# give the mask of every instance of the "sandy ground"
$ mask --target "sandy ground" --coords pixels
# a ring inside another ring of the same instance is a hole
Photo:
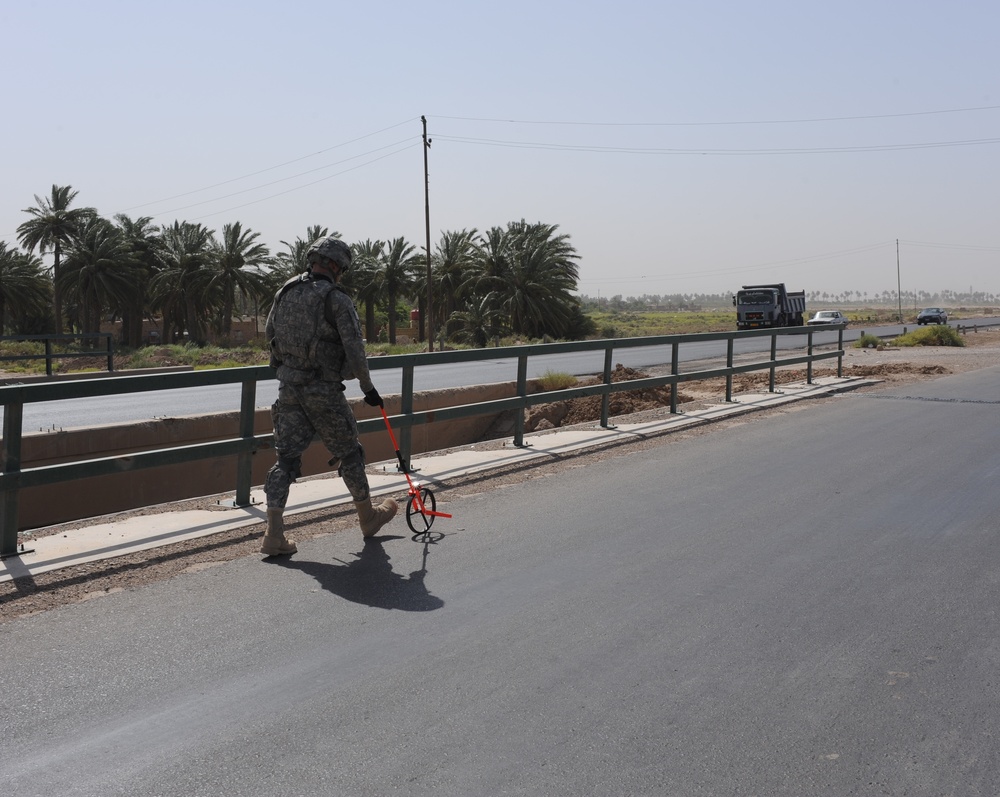
[[[241,557],[257,555],[262,523],[194,541],[0,584],[0,623],[68,604],[140,587],[148,583],[197,571]],[[941,347],[871,350],[847,349],[843,374],[878,379],[882,384],[864,390],[878,390],[889,384],[906,383],[1000,365],[1000,329],[967,334],[965,348]],[[556,463],[515,468],[457,480],[438,491],[439,502],[459,502],[464,495],[482,492],[487,482],[491,488],[523,482],[568,467],[578,467],[592,461],[628,455],[695,435],[720,433],[732,422],[723,422],[610,448],[583,452]],[[344,508],[296,515],[287,522],[289,533],[300,541],[328,534],[348,533],[360,536],[353,513]],[[663,389],[635,395],[620,394],[611,415],[637,423],[669,412],[669,390]],[[726,392],[724,379],[683,385],[678,397],[680,409],[720,401]],[[536,422],[559,415],[559,427],[595,419],[593,399],[581,399],[566,403],[565,411],[542,408]],[[734,394],[767,389],[767,373],[734,378]],[[171,509],[211,508],[219,505],[215,497],[169,505]],[[778,371],[778,383],[804,380],[804,369],[788,368]],[[107,521],[106,517],[48,528],[47,533],[60,533],[94,523]],[[126,513],[130,515],[162,514],[163,506]],[[753,422],[767,416],[766,412],[739,417],[739,423]],[[833,367],[814,368],[815,377],[836,373]],[[617,378],[635,377],[636,372],[621,368]]]

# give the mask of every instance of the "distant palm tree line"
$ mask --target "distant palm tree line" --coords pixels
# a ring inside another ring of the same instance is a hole
[[[69,186],[53,186],[49,197],[35,196],[36,205],[23,211],[31,217],[16,230],[22,249],[0,242],[0,333],[25,334],[58,331],[98,332],[102,318],[122,321],[121,343],[134,348],[142,345],[143,319],[159,317],[165,342],[183,335],[196,344],[229,338],[234,316],[267,314],[275,292],[284,281],[308,268],[306,252],[316,238],[339,234],[317,224],[273,255],[258,234],[236,222],[224,225],[220,234],[200,224],[183,221],[160,227],[149,217],[132,218],[121,213],[108,220],[91,207],[71,207],[78,193]],[[480,233],[477,229],[444,232],[430,258],[434,329],[446,339],[481,346],[509,335],[531,338],[580,338],[593,331],[576,295],[578,256],[567,235],[558,233],[556,225],[518,221]],[[420,338],[424,340],[427,296],[427,253],[401,238],[351,243],[354,261],[343,283],[360,305],[367,339],[376,340],[378,317],[386,318],[387,340],[395,344],[399,305],[420,309]],[[52,269],[45,268],[39,255],[52,254]]]

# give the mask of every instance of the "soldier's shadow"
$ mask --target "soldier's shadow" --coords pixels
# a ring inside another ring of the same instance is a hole
[[[387,536],[365,540],[362,550],[352,555],[357,558],[349,562],[340,560],[334,564],[285,558],[272,560],[274,564],[301,571],[315,578],[322,588],[347,600],[372,607],[408,611],[430,611],[441,608],[444,601],[428,592],[425,583],[429,545],[434,541],[425,541],[420,569],[405,576],[393,570],[383,543],[400,537]]]

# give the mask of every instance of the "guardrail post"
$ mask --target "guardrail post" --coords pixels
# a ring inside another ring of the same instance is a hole
[[[410,472],[412,446],[412,417],[414,402],[413,392],[414,380],[414,366],[411,362],[402,367],[401,400],[401,412],[406,417],[408,422],[403,424],[399,434],[401,468],[406,474]]]
[[[807,354],[810,359],[807,363],[807,384],[813,384],[813,329],[807,329]]]
[[[23,410],[23,402],[13,402],[5,406],[3,428],[3,439],[0,445],[0,457],[5,475],[20,472]],[[2,506],[0,510],[0,558],[17,555],[18,511],[19,507],[19,487],[15,485],[4,491]]]
[[[603,382],[606,386],[611,384],[611,378],[613,355],[613,348],[609,342],[605,350],[603,378]],[[600,424],[602,428],[609,428],[610,392],[605,392],[602,396]]]
[[[671,375],[676,377],[679,373],[679,343],[673,340],[671,355]],[[677,404],[678,382],[675,381],[671,386],[671,399],[670,410],[671,414],[677,414]]]
[[[240,437],[245,441],[253,439],[254,434],[256,378],[244,380],[242,384],[240,419]],[[252,469],[254,452],[249,451],[238,454],[237,464],[235,506],[247,506],[252,503],[251,496]]]
[[[731,335],[727,340],[727,356],[726,365],[728,369],[732,369],[734,357],[734,339]],[[726,377],[726,391],[725,400],[728,404],[732,402],[732,398],[733,376],[730,370]]]
[[[527,354],[518,354],[516,393],[524,402],[528,394],[526,385],[527,377]],[[525,420],[525,405],[523,402],[516,412],[515,416],[513,445],[517,447],[524,447]]]
[[[775,392],[775,376],[776,368],[775,364],[777,352],[777,332],[773,331],[771,334],[771,346],[770,357],[771,363],[769,371],[769,392]]]
[[[838,362],[837,369],[837,377],[842,378],[843,362],[843,355],[844,345],[843,347],[844,330],[843,328],[838,331],[838,351],[842,353],[838,355],[837,362]]]

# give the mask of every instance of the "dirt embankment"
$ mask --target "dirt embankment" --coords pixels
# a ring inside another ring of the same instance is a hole
[[[966,347],[930,347],[863,349],[848,349],[844,357],[843,376],[898,382],[950,374],[960,371],[1000,364],[1000,330],[989,330],[965,337]],[[550,429],[598,420],[601,415],[601,396],[592,396],[536,406],[527,413],[525,423],[526,432]],[[672,388],[665,387],[613,393],[610,398],[610,416],[618,417],[671,406]],[[678,405],[724,401],[726,391],[725,378],[685,383],[676,396]],[[732,389],[734,394],[768,390],[770,378],[767,370],[734,376]],[[614,383],[662,375],[667,371],[641,371],[617,364],[610,379]],[[785,384],[807,380],[807,370],[803,367],[785,367],[775,370],[775,384]],[[837,375],[836,367],[817,367],[812,370],[813,379]],[[577,386],[599,385],[602,379],[594,377],[578,381]]]
[[[596,420],[601,418],[602,396],[588,396],[536,406],[526,413],[524,429],[528,432],[556,428]],[[671,386],[660,387],[612,393],[609,399],[610,416],[619,416],[671,405]],[[649,373],[637,370],[617,364],[611,374],[611,383],[617,383],[650,377]],[[579,380],[575,385],[581,387],[601,384],[602,378],[592,377]],[[692,400],[679,391],[678,402]]]

